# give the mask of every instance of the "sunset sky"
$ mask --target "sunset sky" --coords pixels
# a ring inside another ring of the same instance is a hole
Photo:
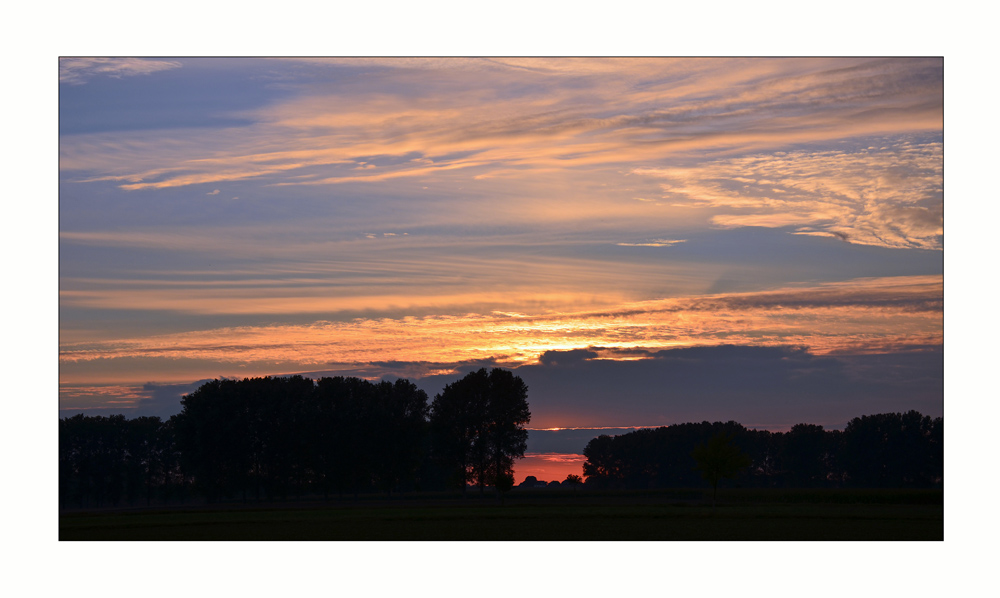
[[[282,374],[408,377],[431,394],[478,366],[511,368],[528,383],[533,428],[624,428],[717,419],[778,431],[804,421],[838,429],[856,415],[914,409],[936,417],[943,412],[943,60],[939,58],[628,59],[376,58],[314,59],[62,58],[59,62],[59,414],[168,415],[179,410],[179,397],[207,379]],[[534,453],[572,453],[570,444],[541,446],[559,435],[535,433]]]

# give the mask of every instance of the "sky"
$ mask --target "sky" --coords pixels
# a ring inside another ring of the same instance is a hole
[[[943,415],[943,141],[944,61],[940,58],[280,58],[60,58],[59,64],[59,414],[169,415],[180,410],[179,398],[210,378],[291,374],[410,378],[433,397],[444,385],[479,367],[509,367],[529,384],[533,459],[578,454],[595,431],[718,419],[778,431],[805,422],[841,429],[853,416],[913,409],[932,416]]]
[[[620,3],[599,9],[577,3],[507,3],[500,5],[448,2],[436,3],[341,4],[325,7],[291,5],[270,11],[236,10],[224,3],[195,5],[183,1],[169,7],[111,3],[64,6],[54,19],[51,7],[24,4],[11,7],[12,20],[24,25],[11,29],[7,40],[11,47],[5,102],[9,113],[7,142],[3,146],[8,183],[5,187],[7,231],[0,239],[5,249],[8,287],[6,296],[8,340],[2,354],[15,383],[6,395],[8,408],[18,423],[11,434],[2,435],[8,455],[30,454],[34,457],[9,459],[4,463],[13,479],[29,480],[50,492],[25,494],[13,499],[18,511],[38,516],[15,518],[11,531],[21,548],[15,556],[14,584],[55,584],[58,591],[66,583],[112,567],[118,580],[144,582],[153,563],[175,563],[177,551],[148,545],[139,551],[128,545],[86,546],[86,551],[52,544],[58,536],[52,513],[57,512],[54,471],[58,444],[53,412],[62,406],[95,407],[129,392],[146,404],[120,403],[122,409],[148,413],[170,409],[169,404],[185,388],[202,378],[238,374],[239,363],[208,364],[205,371],[170,376],[172,362],[176,370],[192,362],[164,359],[138,382],[114,382],[128,377],[103,374],[98,360],[91,360],[89,382],[66,369],[67,305],[59,293],[67,287],[68,258],[63,233],[76,231],[135,232],[139,224],[165,232],[207,222],[193,217],[191,222],[165,221],[160,213],[139,217],[153,205],[165,210],[172,201],[165,195],[128,194],[112,184],[106,185],[106,199],[117,197],[116,210],[93,210],[89,225],[67,215],[67,181],[87,177],[61,169],[61,152],[69,135],[65,120],[55,118],[65,112],[67,83],[59,83],[60,56],[103,56],[248,55],[446,55],[469,56],[548,55],[865,56],[943,56],[947,69],[944,88],[944,111],[948,126],[948,250],[942,252],[948,275],[944,280],[949,302],[943,311],[949,342],[945,358],[945,399],[949,420],[946,468],[950,473],[945,522],[948,544],[940,546],[899,545],[890,552],[853,543],[813,545],[806,552],[793,545],[748,551],[745,543],[713,543],[701,545],[660,543],[624,546],[613,555],[602,556],[619,575],[585,577],[586,587],[606,592],[621,591],[623,578],[630,588],[662,588],[663,562],[674,562],[671,586],[702,590],[706,574],[713,574],[721,557],[736,577],[761,580],[760,573],[776,560],[786,564],[783,581],[808,583],[816,595],[833,596],[840,592],[840,584],[814,584],[814,580],[828,573],[830,563],[835,563],[847,581],[898,593],[901,584],[917,595],[939,594],[945,590],[980,587],[983,570],[988,572],[987,551],[975,550],[983,525],[978,513],[990,508],[980,472],[982,456],[990,454],[991,425],[996,411],[989,372],[995,369],[996,318],[987,317],[995,310],[995,291],[991,267],[997,218],[993,176],[995,153],[992,149],[997,133],[993,71],[992,20],[962,4],[941,5],[930,11],[911,3],[874,3],[849,0],[834,7],[780,1],[749,5],[745,3],[679,4]],[[319,552],[309,547],[284,547],[270,559],[287,558],[287,568],[271,568],[277,572],[294,568],[299,574],[292,580],[286,575],[227,576],[227,588],[235,584],[252,593],[264,588],[283,591],[310,591],[324,581],[307,573],[312,570],[328,573],[331,552],[342,564],[335,573],[350,586],[367,587],[382,571],[381,564],[389,560],[400,573],[394,577],[411,586],[416,582],[437,583],[444,571],[441,563],[451,563],[446,572],[451,578],[476,583],[483,551],[493,546],[423,546],[416,553],[410,544],[380,543],[376,545],[332,545]],[[519,586],[562,591],[584,579],[571,573],[593,557],[593,548],[585,543],[560,545],[556,551],[551,545],[521,543],[516,547],[524,562],[510,572],[511,581]],[[124,320],[131,310],[93,310],[85,327],[97,336],[115,327],[128,331],[106,335],[115,340],[141,339],[155,322],[169,333],[169,322],[188,320],[184,333],[245,326],[240,315],[220,324],[216,315],[164,311],[133,319],[131,331]],[[110,70],[84,77],[76,92],[88,94],[87,85],[120,83],[119,90],[91,103],[93,111],[105,104],[105,117],[117,117],[132,121],[132,134],[138,136],[142,121],[113,102],[127,99],[121,88],[169,74],[176,77],[183,68],[192,73],[189,58],[160,58],[187,66],[140,75],[128,75]],[[208,587],[217,582],[219,565],[234,564],[259,547],[234,545],[222,560],[214,553],[176,563],[188,572],[181,578],[163,578],[153,592],[165,595],[186,589],[192,579]],[[858,243],[841,243],[838,259],[824,260],[823,268],[837,267],[848,254],[856,259],[843,262],[858,267],[879,268],[888,264],[891,278],[916,254],[910,251],[864,253]],[[214,109],[202,94],[216,83],[239,87],[218,74],[191,86],[187,93],[189,113],[193,103],[209,113],[219,133],[230,128],[219,121],[229,115],[228,125],[248,131],[249,118],[239,121],[224,109]],[[154,272],[154,251],[119,245],[107,248],[91,263],[132,258],[137,263],[130,268]],[[670,237],[663,221],[639,218],[642,228],[654,229],[652,234],[635,234],[626,239],[614,238],[611,243],[644,242],[648,239],[687,240],[668,249],[693,251],[694,235]],[[737,267],[723,270],[732,281],[756,255],[730,245],[728,254],[693,264],[694,275],[708,277],[710,264],[722,270],[726,260],[745,259]],[[783,231],[720,227],[710,221],[707,212],[723,210],[706,206],[706,215],[691,228],[736,241],[735,233],[779,233]],[[104,398],[68,403],[64,387],[67,382],[93,390],[122,387]],[[817,135],[810,141],[788,141],[788,145],[810,145],[836,151],[835,139],[855,139],[846,122],[843,134]],[[214,225],[235,228],[237,212],[248,205],[215,205]],[[885,577],[885,563],[930,572],[913,578]],[[170,103],[159,97],[168,87],[140,99],[143,110],[162,104],[179,105],[176,93]],[[239,105],[264,105],[246,85],[233,94]],[[791,280],[812,280],[819,269],[813,262],[808,267],[787,271]],[[746,150],[747,155],[772,155],[787,150],[776,136],[774,146]],[[230,188],[215,185],[186,196],[190,202],[222,197],[206,195],[218,188],[221,194]],[[680,150],[651,161],[650,169],[679,163]],[[541,388],[536,381],[529,395],[536,418],[541,416]],[[801,252],[785,251],[774,245],[767,257],[790,260]],[[700,155],[694,147],[687,159],[713,164],[711,147]],[[286,325],[321,320],[283,316],[267,321]],[[836,421],[856,416],[855,404],[837,408]],[[483,592],[497,595],[510,590],[506,584],[480,585]],[[647,245],[649,254],[633,254],[634,259],[656,259],[668,256]],[[745,272],[742,283],[767,283],[758,272]],[[739,93],[740,84],[725,84],[715,91],[720,95]],[[218,254],[196,263],[194,270],[217,266]],[[780,420],[820,421],[814,414],[799,412],[802,417],[784,416]],[[606,276],[623,276],[630,271],[616,266],[603,270]],[[818,358],[846,359],[847,353],[810,353]],[[278,368],[265,371],[322,371],[317,365],[300,368]],[[881,404],[865,400],[860,411],[881,411]],[[906,352],[884,352],[883,359],[906,360]],[[541,268],[540,251],[531,254],[531,268]],[[201,546],[185,546],[185,555],[200,556]],[[769,241],[790,241],[790,233],[768,236]],[[466,254],[450,252],[450,268]],[[846,283],[855,280],[848,271],[834,278]],[[653,299],[669,297],[663,289],[653,289]],[[580,430],[562,430],[547,435],[577,435]],[[789,128],[763,127],[763,132],[789,132]],[[190,118],[181,124],[211,124],[208,116],[199,123]],[[794,239],[820,241],[819,236],[799,235]],[[292,217],[286,208],[271,220]],[[48,574],[54,565],[64,574],[55,576]],[[495,106],[481,117],[498,116]],[[170,150],[170,142],[158,146],[160,153]],[[528,205],[538,210],[547,205],[537,201]],[[549,452],[558,447],[543,443],[539,447]],[[106,162],[98,171],[117,170]],[[106,360],[103,369],[112,372],[112,360]],[[329,189],[343,198],[345,183],[339,190]],[[696,399],[682,403],[696,409]],[[482,219],[490,226],[497,215]],[[624,180],[635,182],[640,178],[632,174]],[[209,151],[207,144],[192,155]],[[97,183],[76,185],[97,189]],[[571,215],[585,216],[577,207]],[[362,230],[372,234],[394,231]],[[277,93],[268,102],[281,102]],[[141,230],[142,236],[150,239],[149,230]],[[234,191],[228,198],[246,196]],[[91,136],[105,124],[90,129]],[[90,118],[92,125],[101,125],[98,119]],[[618,246],[622,251],[641,249]],[[113,277],[124,278],[124,269]],[[811,245],[819,249],[835,245]],[[880,278],[866,273],[861,278]],[[437,214],[460,215],[439,210]],[[658,182],[649,181],[656,192]],[[231,236],[219,240],[239,241]],[[193,250],[186,257],[194,262]],[[324,314],[323,321],[336,321]],[[230,276],[240,275],[230,267]],[[909,372],[920,370],[914,363]],[[276,235],[273,225],[266,230]],[[83,251],[79,243],[72,250]],[[76,136],[83,128],[78,122]],[[675,251],[669,259],[679,259]],[[859,59],[841,62],[867,62]]]

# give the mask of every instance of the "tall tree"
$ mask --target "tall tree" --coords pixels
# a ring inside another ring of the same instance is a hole
[[[622,476],[620,460],[615,456],[615,437],[603,434],[590,440],[584,449],[584,454],[587,459],[583,466],[584,475],[587,479],[587,484],[597,488],[611,487],[621,480]]]
[[[743,469],[751,465],[751,459],[732,443],[728,434],[717,434],[706,443],[698,445],[692,453],[703,478],[711,484],[713,489],[713,506],[715,505],[718,483],[721,478],[734,478]]]
[[[850,485],[865,487],[909,487],[930,486],[941,482],[943,475],[941,464],[942,449],[941,418],[932,419],[915,411],[904,413],[883,413],[855,418],[849,422],[843,433],[842,462]]]
[[[426,393],[407,380],[400,379],[393,383],[386,381],[370,385],[373,419],[370,432],[375,442],[373,448],[374,480],[380,488],[390,493],[394,490],[401,491],[406,487],[413,485],[422,459],[423,437],[428,408]]]
[[[252,427],[254,417],[248,403],[240,396],[245,388],[237,380],[217,380],[204,383],[194,392],[181,398],[182,411],[172,418],[182,468],[194,481],[197,488],[211,501],[227,497],[241,490],[245,500],[251,480],[251,472],[255,472],[259,457]]]
[[[127,496],[131,505],[140,494],[144,494],[147,506],[151,503],[154,486],[162,485],[162,460],[161,455],[162,447],[158,440],[162,423],[159,417],[140,417],[126,421],[125,432]]]
[[[475,481],[482,489],[488,485],[496,486],[497,480],[512,474],[514,460],[523,456],[526,449],[527,431],[524,427],[530,420],[530,412],[527,401],[527,387],[521,378],[509,371],[497,368],[490,371],[482,368],[447,386],[435,398],[430,409],[431,424],[435,441],[434,448],[437,458],[453,472],[453,481],[464,486],[470,480]]]
[[[829,438],[822,426],[801,423],[792,427],[790,431],[783,436],[783,451],[781,457],[789,479],[795,486],[808,486],[823,485],[826,481],[829,470],[830,457],[828,448]]]

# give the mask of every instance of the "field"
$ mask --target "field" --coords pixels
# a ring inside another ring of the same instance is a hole
[[[60,540],[550,540],[944,540],[942,491],[736,490],[721,493],[715,507],[699,491],[619,492],[512,492],[503,505],[490,496],[446,497],[424,495],[399,498],[366,497],[356,500],[275,504],[235,504],[162,509],[72,512],[60,514]]]

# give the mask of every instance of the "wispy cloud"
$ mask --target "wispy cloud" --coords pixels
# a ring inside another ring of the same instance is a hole
[[[653,240],[631,243],[622,242],[616,244],[619,246],[644,247],[669,247],[686,241],[684,240],[656,239],[652,239]]]
[[[610,305],[649,295],[670,275],[674,293],[701,293],[708,287],[698,276],[723,269],[719,265],[635,263],[588,254],[582,248],[614,245],[603,236],[557,234],[554,230],[527,231],[513,235],[434,234],[401,230],[327,230],[324,226],[210,226],[180,229],[86,232],[64,231],[60,236],[64,245],[85,248],[130,248],[168,253],[191,264],[191,270],[118,269],[103,276],[63,276],[60,301],[64,307],[123,311],[165,310],[174,313],[205,314],[271,314],[367,312],[408,309],[424,314],[527,309],[575,310],[583,306]]]
[[[60,82],[76,85],[84,84],[90,79],[100,76],[119,78],[140,75],[147,75],[152,73],[181,67],[181,62],[138,58],[65,57],[60,59]]]
[[[194,391],[203,381],[173,385],[151,383],[131,385],[112,384],[98,385],[62,384],[59,390],[59,409],[61,414],[69,415],[81,412],[88,415],[118,413],[127,413],[131,416],[157,416],[165,419],[181,410],[180,400],[183,395]]]
[[[901,139],[854,150],[837,150],[780,152],[713,161],[692,166],[657,169],[635,169],[632,173],[661,179],[662,201],[678,205],[724,211],[712,216],[712,222],[720,226],[798,226],[798,233],[831,236],[855,243],[893,247],[941,248],[943,232],[943,148],[940,142],[918,143]]]
[[[256,124],[222,131],[186,133],[163,145],[162,141],[126,151],[115,141],[87,135],[64,145],[65,169],[85,168],[98,172],[98,176],[124,178],[123,190],[158,189],[261,177],[280,185],[322,185],[433,177],[464,170],[481,181],[515,169],[558,171],[655,163],[694,152],[744,152],[820,140],[941,130],[940,61],[790,60],[780,61],[698,60],[403,60],[345,61],[381,67],[365,88],[349,81],[335,88],[303,86],[300,97],[243,114]],[[316,176],[296,178],[304,168],[320,169]],[[373,160],[372,156],[416,158],[420,160]],[[482,110],[489,105],[503,105],[503,110]]]
[[[582,465],[587,459],[584,455],[580,454],[566,453],[525,453],[525,458],[533,458],[554,463],[566,463]]]
[[[139,401],[149,398],[149,394],[143,390],[143,386],[113,385],[92,386],[78,385],[66,385],[59,388],[59,404],[61,410],[81,410],[102,409],[112,406],[119,409],[135,409]]]
[[[943,340],[943,284],[940,276],[862,280],[758,293],[740,293],[628,303],[605,310],[588,312],[520,314],[501,313],[351,320],[347,322],[318,321],[308,325],[245,326],[93,343],[67,343],[61,347],[60,358],[65,361],[143,357],[204,359],[232,363],[270,360],[312,365],[328,363],[360,364],[378,361],[431,361],[450,363],[489,358],[512,364],[535,362],[544,352],[597,346],[615,349],[650,349],[725,343],[765,346],[790,345],[809,347],[814,353],[873,351],[916,345],[940,344]]]

